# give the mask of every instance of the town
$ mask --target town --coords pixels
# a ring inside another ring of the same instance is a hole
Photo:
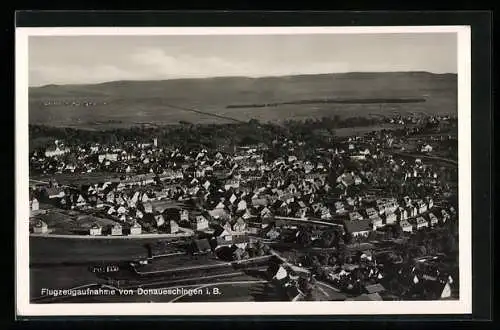
[[[329,121],[289,124],[298,129],[303,125],[303,134],[275,134],[274,139],[246,139],[245,143],[189,148],[179,146],[155,135],[141,139],[117,139],[107,143],[91,142],[82,144],[73,139],[54,139],[47,148],[38,148],[30,152],[30,236],[35,237],[61,237],[84,240],[132,240],[149,239],[164,243],[149,245],[144,257],[116,265],[95,266],[91,271],[104,275],[110,285],[141,285],[157,277],[167,282],[173,279],[189,282],[190,276],[229,276],[234,273],[256,271],[279,290],[281,300],[410,300],[458,299],[458,203],[457,120],[448,116],[394,116],[385,120],[392,128],[338,136],[327,126]],[[262,130],[271,125],[251,121],[247,126]]]

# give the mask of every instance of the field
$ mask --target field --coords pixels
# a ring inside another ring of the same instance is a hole
[[[44,221],[52,231],[53,234],[73,234],[76,232],[82,233],[87,232],[94,223],[97,223],[103,227],[114,225],[116,222],[112,220],[95,216],[72,211],[60,210],[52,209],[45,214],[37,215],[34,220],[39,219]]]
[[[358,73],[311,75],[259,78],[234,77],[156,81],[121,81],[92,85],[53,85],[31,88],[29,92],[29,122],[64,127],[74,127],[90,129],[103,129],[129,126],[147,123],[161,125],[176,124],[180,121],[195,123],[224,123],[234,120],[247,121],[253,118],[265,122],[279,122],[285,119],[300,119],[329,116],[352,117],[356,116],[387,115],[394,112],[407,113],[415,112],[432,113],[457,113],[457,76],[452,74],[439,75],[422,72],[402,73]],[[425,102],[412,103],[402,102],[370,103],[362,101],[368,99],[399,99],[424,99]],[[307,103],[312,99],[347,99],[351,103]],[[238,108],[230,105],[276,103],[274,107]]]
[[[137,258],[142,258],[147,256],[147,251],[144,245],[148,243],[153,243],[158,241],[158,239],[153,239],[149,240],[145,239],[138,241],[133,240],[91,239],[87,240],[79,239],[44,237],[30,237],[30,263],[59,263],[79,261],[82,262],[90,262],[131,260]]]
[[[57,181],[60,185],[66,185],[79,186],[83,184],[98,183],[102,183],[110,180],[114,178],[118,178],[119,174],[115,173],[99,172],[92,172],[90,173],[59,173],[47,175],[39,174],[34,174],[30,175],[30,180],[33,180],[36,184],[36,181],[48,182],[52,179]]]

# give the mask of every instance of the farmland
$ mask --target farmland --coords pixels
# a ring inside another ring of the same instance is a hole
[[[456,112],[457,101],[457,77],[451,74],[441,75],[422,72],[403,73],[358,73],[311,75],[260,78],[233,77],[156,81],[120,81],[91,85],[51,85],[29,89],[29,122],[62,127],[71,127],[98,130],[113,128],[120,128],[147,123],[158,125],[176,124],[181,121],[199,124],[228,123],[232,120],[243,121],[254,119],[264,122],[280,122],[285,118],[302,119],[333,116],[348,117],[357,116],[388,115],[394,112],[439,114]],[[426,102],[365,102],[361,99],[421,99]],[[349,102],[339,103],[321,102],[317,104],[306,100],[347,98]],[[272,107],[243,108],[230,106],[236,104],[267,104],[277,104]],[[206,113],[194,112],[188,109],[196,109]]]

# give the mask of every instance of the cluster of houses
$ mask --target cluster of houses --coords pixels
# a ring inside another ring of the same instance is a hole
[[[436,226],[439,223],[444,223],[452,217],[446,208],[441,208],[439,212],[434,212],[434,203],[432,197],[427,197],[423,199],[412,200],[406,195],[399,203],[395,198],[383,199],[376,200],[376,207],[369,207],[365,209],[353,211],[348,213],[348,220],[345,221],[346,232],[351,233],[353,237],[367,237],[371,232],[389,225],[398,224],[403,232],[411,233],[415,230],[419,230]]]
[[[98,183],[69,188],[53,184],[40,190],[37,196],[58,207],[97,213],[121,224],[142,226],[143,231],[180,232],[179,228],[187,226],[196,231],[206,230],[213,224],[219,224],[229,232],[242,233],[257,233],[274,217],[287,217],[328,221],[344,220],[347,230],[355,236],[367,236],[369,232],[396,223],[406,232],[434,226],[440,218],[444,222],[450,217],[444,209],[439,213],[429,212],[433,207],[433,196],[423,196],[414,200],[393,198],[377,198],[366,193],[371,186],[383,183],[389,178],[407,185],[435,187],[439,185],[439,176],[434,169],[418,159],[413,163],[384,154],[384,148],[391,140],[390,134],[381,134],[362,137],[351,137],[329,149],[317,148],[315,159],[301,159],[297,156],[299,148],[308,148],[305,143],[287,140],[272,142],[286,152],[274,159],[264,160],[268,146],[261,145],[239,148],[230,154],[202,149],[186,153],[159,148],[157,138],[151,143],[136,143],[113,146],[92,145],[68,149],[62,141],[56,141],[57,154],[31,155],[35,168],[47,160],[52,167],[68,166],[68,153],[81,166],[98,169],[114,167],[122,176]],[[34,213],[38,209],[36,197],[30,200],[30,208]],[[346,168],[347,161],[359,164],[357,168]],[[169,207],[170,202],[178,202],[181,206]],[[189,207],[182,206],[187,203],[196,204]],[[385,172],[378,172],[377,168],[382,168]]]

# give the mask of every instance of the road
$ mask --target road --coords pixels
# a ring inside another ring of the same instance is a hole
[[[294,222],[303,223],[301,224],[319,225],[333,227],[343,227],[342,225],[330,222],[323,221],[319,220],[313,220],[305,218],[304,219],[300,218],[287,217],[275,216],[274,219],[276,220],[280,220]]]

